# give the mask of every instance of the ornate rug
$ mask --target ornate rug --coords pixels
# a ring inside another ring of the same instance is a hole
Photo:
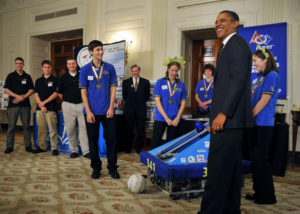
[[[137,173],[145,174],[146,170],[145,166],[139,162],[139,156],[135,154],[118,153],[118,158],[119,172],[122,179],[114,180],[108,174],[108,170],[104,167],[107,165],[106,158],[102,159],[104,168],[101,172],[101,178],[96,180],[89,178],[92,171],[90,167],[90,161],[81,156],[75,159],[70,159],[68,154],[62,153],[58,156],[52,156],[50,152],[39,154],[33,154],[25,152],[23,143],[21,138],[16,138],[15,151],[10,154],[4,154],[5,147],[5,139],[2,134],[0,137],[0,214],[7,214],[96,214],[101,213],[106,214],[125,213],[140,214],[144,213],[149,214],[161,214],[182,213],[186,214],[197,213],[200,207],[201,197],[194,199],[188,199],[185,196],[175,202],[160,190],[154,186],[147,179],[147,185],[144,193],[138,194],[134,194],[129,191],[127,187],[127,181],[130,176]],[[244,199],[246,193],[251,192],[252,182],[251,176],[246,176],[245,181],[245,186],[242,190],[242,204],[241,208],[243,214],[271,214],[300,213],[300,172],[288,172],[285,178],[274,178],[275,182],[276,194],[278,202],[276,205],[258,205]]]

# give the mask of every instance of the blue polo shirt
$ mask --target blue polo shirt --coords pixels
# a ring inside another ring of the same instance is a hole
[[[180,108],[181,100],[187,100],[187,92],[184,83],[180,81],[177,84],[176,92],[175,93],[173,97],[172,96],[173,103],[172,105],[168,104],[169,99],[170,101],[170,97],[169,90],[167,85],[167,81],[165,78],[161,78],[156,82],[154,90],[154,96],[157,97],[161,97],[161,103],[163,108],[168,116],[171,120],[174,120],[177,115]],[[164,117],[162,115],[156,107],[155,114],[155,120],[160,121],[165,121]],[[171,84],[171,88],[173,89],[175,85],[175,81],[174,84]]]
[[[252,107],[254,108],[259,101],[260,101],[262,94],[268,94],[272,95],[271,99],[270,100],[266,106],[254,117],[254,124],[258,126],[274,126],[274,118],[277,100],[278,98],[278,93],[280,81],[279,76],[276,71],[271,71],[265,76],[263,80],[257,87],[253,95],[252,96]],[[261,74],[256,81],[257,82],[261,81],[262,76]]]
[[[106,115],[108,109],[110,104],[110,87],[117,85],[117,79],[116,72],[114,66],[108,63],[102,61],[101,66],[98,71],[96,66],[94,66],[92,62],[87,64],[81,68],[79,80],[79,88],[86,88],[88,93],[87,94],[89,105],[91,112],[95,115]],[[101,68],[104,65],[102,77],[100,82],[98,83],[93,71],[92,66],[94,67],[98,75],[100,74]],[[98,90],[96,86],[100,83],[102,88]],[[86,114],[85,107],[82,112]]]
[[[205,97],[206,91],[205,93],[204,81],[206,81],[206,87],[208,87],[210,83],[205,80],[200,80],[202,81],[199,81],[196,87],[195,93],[198,94],[201,101],[201,102],[205,102],[212,99],[213,90],[214,84],[214,82],[212,82],[212,83],[207,93],[208,97],[206,99]],[[208,109],[205,110],[200,107],[200,105],[198,105],[200,111],[202,112],[206,112],[210,110],[211,108],[211,104],[208,104]],[[214,80],[210,80],[212,81]]]

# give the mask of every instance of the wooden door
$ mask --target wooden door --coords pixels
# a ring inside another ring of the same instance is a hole
[[[52,74],[56,77],[58,78],[63,74],[68,71],[66,64],[66,60],[70,57],[74,57],[73,54],[73,47],[76,46],[81,46],[82,44],[82,39],[75,39],[77,40],[72,40],[56,42],[52,42],[51,45],[51,54],[52,70]],[[58,110],[61,110],[61,105],[62,101],[58,96],[57,99],[57,104]]]
[[[218,50],[220,46],[220,40],[218,39],[211,39],[209,40],[199,40],[193,41],[193,53],[192,74],[192,80],[191,87],[192,85],[191,96],[191,108],[192,114],[196,114],[198,104],[197,103],[195,99],[195,89],[199,81],[203,79],[203,74],[201,70],[204,64],[210,63],[216,66],[216,63]]]

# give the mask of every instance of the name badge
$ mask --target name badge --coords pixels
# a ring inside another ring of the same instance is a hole
[[[26,81],[22,81],[22,84],[26,84]]]
[[[203,86],[201,89],[200,87],[200,91],[204,91],[204,90]]]
[[[162,86],[162,90],[168,89],[167,85],[162,85],[161,88]]]
[[[93,76],[88,76],[88,80],[93,80]]]
[[[52,87],[52,83],[48,83],[48,87]]]

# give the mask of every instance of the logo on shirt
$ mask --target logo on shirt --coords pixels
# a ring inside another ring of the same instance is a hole
[[[110,72],[107,71],[102,72],[106,75]]]
[[[85,47],[81,49],[78,54],[77,57],[78,66],[81,68],[85,65],[91,62],[92,58],[92,56],[89,52],[88,47]]]
[[[176,88],[177,91],[182,91],[182,89],[180,88]]]
[[[273,91],[274,91],[274,87],[272,86],[269,88]]]

